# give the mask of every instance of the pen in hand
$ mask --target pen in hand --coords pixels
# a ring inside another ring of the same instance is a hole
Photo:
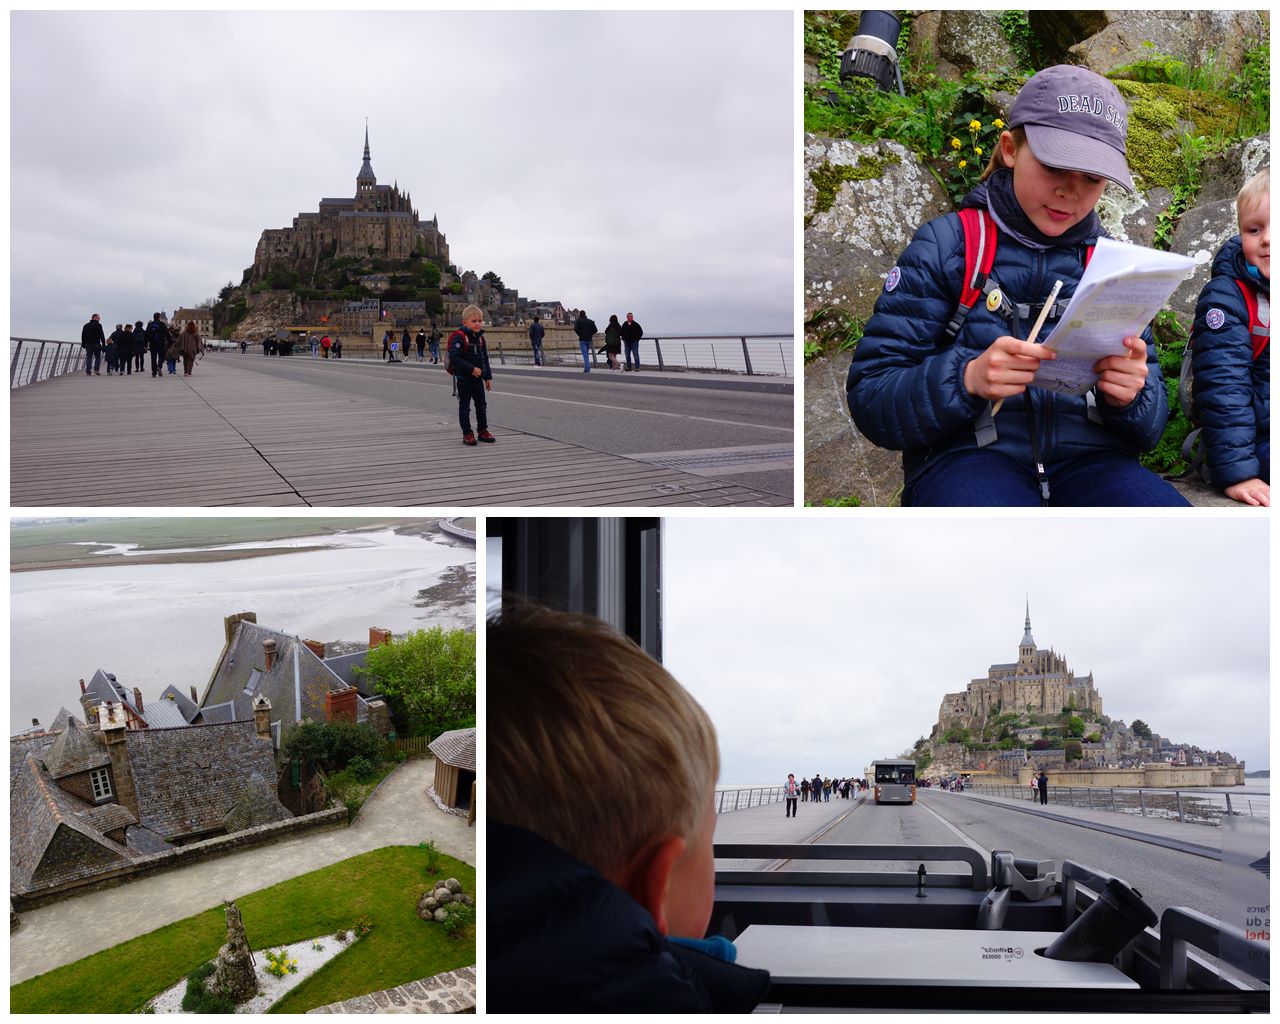
[[[1028,343],[1034,344],[1051,308],[1055,302],[1063,283],[1061,280],[1055,280],[1053,287],[1043,306],[1030,334],[1026,339]],[[997,414],[1003,404],[1004,399],[1000,398],[992,407],[992,417]]]

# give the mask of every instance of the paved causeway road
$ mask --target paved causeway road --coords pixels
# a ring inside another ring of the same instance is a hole
[[[192,377],[63,377],[11,392],[11,503],[18,505],[548,505],[790,505],[793,477],[793,389],[790,381],[707,374],[669,374],[496,367],[489,421],[499,443],[471,449],[461,445],[450,378],[437,366],[350,360],[329,361],[222,352],[205,356]]]

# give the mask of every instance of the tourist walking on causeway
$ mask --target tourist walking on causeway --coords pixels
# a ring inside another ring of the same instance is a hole
[[[168,374],[173,376],[176,372],[176,361],[178,357],[178,347],[179,333],[176,325],[168,325],[166,329],[168,337],[168,342],[165,352],[165,358]]]
[[[604,347],[607,357],[609,368],[615,371],[618,367],[618,358],[622,350],[622,338],[621,327],[617,317],[614,313],[610,318],[605,330],[605,343]]]
[[[477,440],[491,444],[496,440],[487,428],[486,392],[491,389],[491,372],[485,339],[481,327],[484,315],[478,307],[471,305],[464,308],[461,327],[450,336],[447,353],[447,367],[455,379],[459,403],[459,421],[463,434],[463,443],[470,446],[477,445]],[[472,433],[470,417],[470,404],[475,404],[478,435]]]
[[[169,342],[168,330],[161,320],[161,314],[155,313],[152,321],[148,324],[145,332],[146,346],[150,353],[151,374],[153,378],[162,377],[161,364]]]
[[[193,367],[197,356],[205,351],[205,346],[194,321],[188,320],[185,328],[177,344],[177,349],[183,360],[184,376],[192,376]]]
[[[436,324],[432,321],[429,339],[429,349],[432,363],[437,365],[440,361],[440,357],[439,346],[442,336]]]
[[[635,321],[632,312],[627,312],[625,321],[621,326],[621,334],[624,346],[625,371],[633,370],[633,359],[635,371],[639,371],[640,367],[639,350],[639,342],[643,335],[642,325]]]
[[[144,335],[144,322],[140,320],[134,323],[132,342],[136,363],[135,369],[140,373],[143,371],[145,359],[147,352],[147,345]]]
[[[82,340],[81,344],[86,353],[86,375],[100,375],[102,352],[106,340],[100,320],[100,314],[94,313],[82,329]]]
[[[1041,805],[1047,805],[1048,780],[1046,771],[1042,770],[1037,780],[1037,785],[1039,792],[1040,801]]]
[[[400,344],[404,362],[408,362],[410,354],[411,338],[407,327],[403,329]]]
[[[545,329],[536,315],[528,329],[528,334],[531,344],[534,366],[543,366],[542,355],[542,347]]]
[[[590,362],[592,342],[597,330],[595,322],[588,317],[584,309],[579,315],[574,325],[574,330],[580,341],[580,348],[584,364],[584,373],[589,373],[591,368]]]
[[[797,810],[797,798],[800,792],[800,787],[796,784],[794,773],[789,773],[787,781],[784,785],[784,796],[786,807],[786,817],[795,817]]]
[[[802,802],[808,802],[810,791],[810,781],[806,778],[801,781],[801,790]]]
[[[332,340],[327,334],[322,337],[320,344],[323,359],[329,359],[332,346]]]
[[[415,340],[417,352],[417,360],[421,363],[425,361],[426,336],[424,328],[420,328]]]
[[[107,373],[111,375],[116,365],[118,354],[125,336],[123,325],[118,323],[109,338],[106,349]]]
[[[117,368],[119,373],[132,375],[134,355],[133,328],[131,324],[126,324],[117,343]]]

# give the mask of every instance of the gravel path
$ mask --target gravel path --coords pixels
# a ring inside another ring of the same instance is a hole
[[[426,791],[434,778],[434,759],[409,760],[387,778],[350,827],[306,835],[273,845],[245,851],[83,895],[21,914],[21,926],[10,934],[11,985],[244,895],[376,848],[433,841],[442,852],[474,866],[476,832],[463,818],[437,810]]]

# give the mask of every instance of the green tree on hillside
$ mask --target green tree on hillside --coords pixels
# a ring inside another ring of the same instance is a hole
[[[402,639],[371,649],[367,654],[364,667],[356,669],[362,676],[370,679],[379,693],[387,697],[398,720],[406,726],[409,735],[437,736],[446,730],[475,726],[475,634],[463,629],[446,631],[437,625],[429,630],[413,632]]]
[[[1135,735],[1148,740],[1152,737],[1152,732],[1149,726],[1143,720],[1137,719],[1132,722],[1131,728]]]

